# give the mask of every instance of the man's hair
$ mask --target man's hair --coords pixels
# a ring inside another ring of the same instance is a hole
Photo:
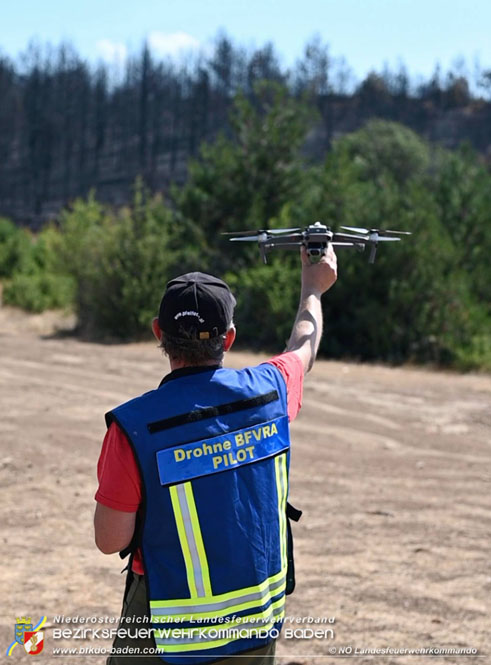
[[[208,339],[196,339],[193,337],[174,337],[164,332],[162,334],[160,346],[168,357],[176,360],[183,361],[192,366],[196,366],[204,364],[210,361],[215,361],[217,365],[222,363],[224,353],[225,335],[221,335]],[[229,329],[234,325],[231,323],[228,328]],[[185,334],[183,330],[182,334]]]

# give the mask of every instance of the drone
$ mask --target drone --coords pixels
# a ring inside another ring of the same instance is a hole
[[[326,253],[329,242],[335,247],[352,248],[358,251],[364,251],[366,246],[370,247],[369,263],[374,263],[376,255],[378,243],[400,241],[402,235],[411,235],[411,232],[343,226],[339,227],[350,233],[335,232],[329,227],[318,221],[302,229],[298,228],[268,229],[230,233],[226,233],[222,235],[233,235],[230,242],[257,242],[263,262],[267,264],[267,253],[274,249],[280,249],[297,250],[299,246],[304,246],[311,263],[318,263]]]

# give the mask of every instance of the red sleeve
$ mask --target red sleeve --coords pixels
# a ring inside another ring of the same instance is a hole
[[[304,370],[302,361],[296,353],[292,352],[288,352],[274,357],[268,361],[280,370],[286,383],[288,403],[288,416],[290,422],[294,420],[300,410],[302,404],[303,386]]]
[[[114,421],[106,433],[98,463],[97,472],[99,486],[95,496],[96,501],[110,508],[126,512],[137,512],[141,499],[141,484],[139,472],[132,449],[125,435]]]

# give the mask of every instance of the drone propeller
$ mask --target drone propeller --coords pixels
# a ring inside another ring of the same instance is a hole
[[[369,229],[357,227],[345,226],[341,226],[341,228],[347,230],[366,235],[375,233],[379,235],[391,234],[402,235],[411,235],[411,232],[405,231],[386,230],[378,229],[372,228],[374,229]]]
[[[369,239],[366,237],[362,237],[358,235],[356,235],[344,233],[335,232],[334,237],[336,240],[354,242],[358,241],[359,242],[365,242]]]
[[[231,241],[258,241],[262,243],[266,243],[271,242],[277,246],[277,242],[290,244],[299,241],[299,242],[303,239],[303,235],[299,233],[290,234],[284,237],[279,236],[275,237],[268,237],[267,232],[262,232],[256,235],[250,236],[241,236],[228,239]]]
[[[341,226],[342,229],[350,231],[361,234],[368,234],[370,230],[363,228],[347,226]]]
[[[228,239],[232,242],[239,241],[246,242],[257,241],[259,240],[261,236],[255,235],[251,236],[235,237]]]
[[[276,235],[297,232],[302,230],[299,228],[287,228],[283,229],[261,229],[253,231],[248,231],[226,232],[222,233],[222,235],[233,236],[237,236],[250,237],[255,236],[259,234]]]

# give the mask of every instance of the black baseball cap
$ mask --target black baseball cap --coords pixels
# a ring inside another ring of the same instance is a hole
[[[228,329],[232,321],[236,301],[227,284],[218,278],[211,275],[199,272],[195,272],[182,275],[168,282],[160,306],[158,320],[161,330],[171,336],[178,338],[205,340],[224,334]]]

